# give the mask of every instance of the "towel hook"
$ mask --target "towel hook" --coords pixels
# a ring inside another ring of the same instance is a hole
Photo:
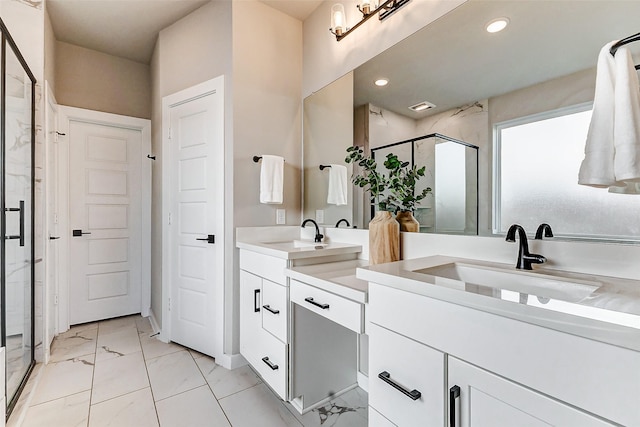
[[[152,156],[148,154],[147,157],[148,158],[152,160],[156,160],[156,156],[154,156],[156,155]]]

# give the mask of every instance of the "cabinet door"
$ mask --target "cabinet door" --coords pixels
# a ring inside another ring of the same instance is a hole
[[[261,318],[261,290],[262,280],[261,278],[243,270],[240,270],[239,282],[240,284],[240,352],[250,364],[254,365],[259,361]]]
[[[445,354],[374,324],[369,324],[369,405],[394,424],[400,426],[443,426],[445,421]]]
[[[529,427],[556,426],[578,426],[583,427],[612,425],[593,416],[491,373],[449,356],[448,361],[449,413],[449,427],[484,427],[507,426]]]
[[[286,287],[264,279],[262,281],[262,301],[261,305],[262,317],[262,327],[271,333],[284,343],[288,343],[288,314],[289,308],[287,291]]]

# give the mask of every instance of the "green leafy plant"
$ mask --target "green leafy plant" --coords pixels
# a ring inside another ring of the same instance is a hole
[[[373,158],[365,156],[362,148],[357,146],[348,147],[345,163],[354,163],[362,169],[352,177],[352,181],[356,186],[370,191],[370,201],[376,204],[378,210],[395,212],[399,211],[413,211],[417,203],[424,199],[432,190],[429,186],[420,193],[415,195],[415,188],[417,181],[425,175],[425,167],[418,168],[414,166],[409,169],[409,162],[401,162],[396,155],[389,152],[383,164],[387,172],[383,173],[379,171],[377,163]]]
[[[390,190],[395,196],[398,201],[398,206],[400,211],[406,211],[413,212],[419,202],[432,192],[432,187],[425,187],[420,193],[416,194],[415,189],[417,183],[421,178],[425,176],[426,167],[417,168],[415,165],[409,169],[407,163],[399,172],[396,179],[391,182]]]

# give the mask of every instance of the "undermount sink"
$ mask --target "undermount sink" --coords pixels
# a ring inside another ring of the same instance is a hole
[[[587,297],[603,285],[599,282],[555,276],[547,270],[543,273],[538,273],[533,271],[511,270],[495,267],[468,264],[459,262],[454,262],[413,271],[415,272],[464,283],[468,285],[476,285],[512,291],[571,302],[577,302]]]
[[[280,248],[285,250],[294,249],[321,249],[325,248],[328,244],[323,242],[317,242],[302,240],[293,240],[289,241],[277,242],[272,242],[268,243],[268,245]]]

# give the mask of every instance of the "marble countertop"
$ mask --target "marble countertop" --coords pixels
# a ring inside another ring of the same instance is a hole
[[[236,241],[236,247],[283,259],[299,259],[346,254],[357,253],[362,252],[362,246],[347,243],[335,242],[326,242],[315,245],[313,241],[297,240],[285,240],[283,241],[264,242],[258,241]],[[296,246],[301,243],[305,246]]]
[[[630,349],[640,352],[640,281],[606,276],[580,274],[575,272],[538,268],[530,272],[517,270],[511,265],[444,256],[427,257],[357,268],[356,278],[363,280],[434,298],[595,340]],[[517,274],[521,277],[551,278],[558,288],[571,281],[568,287],[578,292],[562,292],[533,287],[521,288],[484,283],[480,284],[438,276],[424,270],[447,266],[455,263],[491,270]]]
[[[356,269],[360,267],[366,267],[368,263],[366,260],[349,260],[351,261],[332,262],[299,267],[294,267],[285,269],[285,275],[305,283],[363,304],[367,302],[368,286],[368,281],[356,278]]]

